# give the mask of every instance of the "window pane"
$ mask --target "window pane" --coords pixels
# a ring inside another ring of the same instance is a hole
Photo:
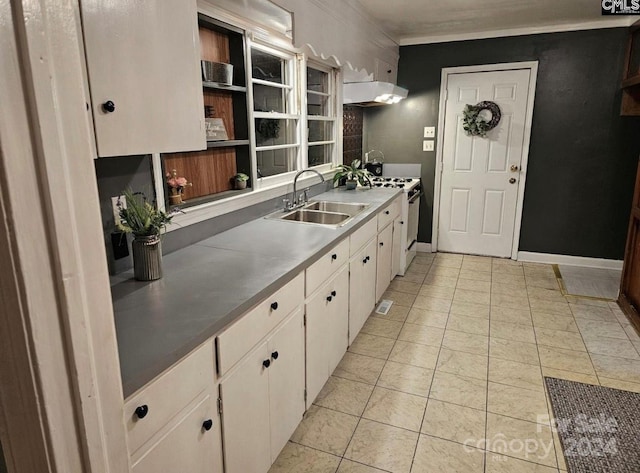
[[[330,111],[329,108],[329,97],[310,93],[307,93],[307,111],[308,115],[321,116],[329,116]]]
[[[291,119],[277,119],[257,118],[255,120],[256,146],[270,146],[290,144],[297,144],[295,130],[295,120]]]
[[[286,113],[285,102],[285,97],[286,91],[282,89],[258,84],[253,84],[254,111],[275,112]]]
[[[314,120],[308,120],[308,142],[329,141],[333,140],[332,134],[333,122]]]
[[[283,73],[285,60],[253,48],[251,53],[252,63],[252,77],[254,78],[282,84],[286,83],[286,78]]]
[[[328,77],[329,77],[328,73],[311,68],[307,67],[307,90],[319,92],[328,93]]]
[[[334,145],[330,144],[323,145],[309,146],[308,151],[308,155],[309,167],[330,163],[332,162],[332,154],[333,146]]]
[[[297,148],[286,148],[288,149],[283,149],[264,151],[258,151],[257,154],[258,177],[266,177],[288,172],[293,171],[297,168],[295,167]]]

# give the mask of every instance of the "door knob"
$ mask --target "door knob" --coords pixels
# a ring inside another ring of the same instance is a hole
[[[510,169],[512,173],[513,172],[517,172],[519,169],[520,168],[516,165],[511,165]]]
[[[265,368],[269,368],[270,364],[271,366],[271,361],[269,359],[265,359],[262,363],[263,367]]]
[[[205,431],[210,431],[213,425],[213,423],[212,419],[208,419],[203,422],[202,426]]]
[[[513,184],[516,183],[516,179],[514,178],[510,178],[509,181],[509,183]]]
[[[102,104],[102,108],[105,113],[111,113],[115,111],[115,105],[113,101],[109,100]]]
[[[134,412],[137,418],[139,419],[143,419],[147,415],[149,410],[147,405],[141,405],[136,408]]]

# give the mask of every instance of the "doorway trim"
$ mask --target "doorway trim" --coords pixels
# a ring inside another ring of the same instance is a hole
[[[511,259],[517,260],[520,236],[524,195],[526,183],[534,101],[537,81],[538,61],[519,62],[443,68],[441,74],[441,82],[438,121],[438,130],[436,148],[436,158],[433,206],[432,237],[432,252],[438,252],[438,240],[441,184],[443,165],[443,150],[445,110],[449,75],[454,74],[501,71],[520,69],[530,69],[529,91],[526,109],[521,168],[521,174],[517,200]]]

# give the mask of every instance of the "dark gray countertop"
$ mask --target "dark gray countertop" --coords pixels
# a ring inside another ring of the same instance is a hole
[[[131,272],[112,278],[112,293],[124,395],[128,397],[206,340],[214,336],[256,304],[291,280],[319,258],[334,245],[361,226],[402,191],[392,189],[360,189],[353,191],[335,189],[311,199],[346,202],[369,203],[370,207],[344,226],[335,228],[262,218],[257,219],[165,256],[163,263],[164,277],[158,281],[148,282],[134,281]]]

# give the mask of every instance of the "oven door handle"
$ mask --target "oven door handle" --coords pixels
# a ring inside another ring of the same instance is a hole
[[[415,201],[419,199],[422,194],[422,192],[418,192],[415,194],[410,198],[408,203],[411,204],[415,203]]]

